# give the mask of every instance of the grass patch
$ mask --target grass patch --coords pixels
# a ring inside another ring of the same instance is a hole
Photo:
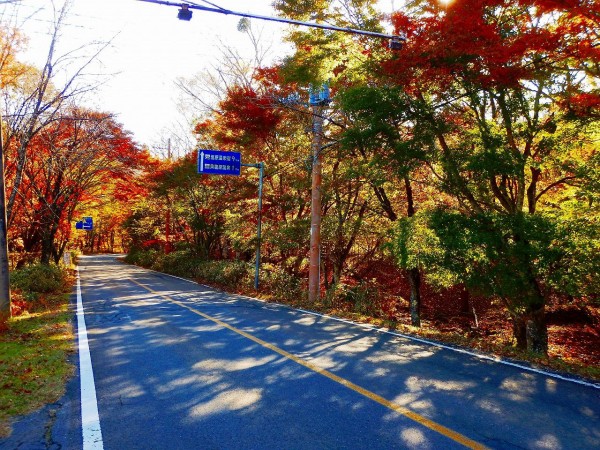
[[[69,293],[45,294],[36,300],[36,305],[29,308],[19,316],[9,319],[5,325],[6,329],[0,333],[0,437],[7,437],[11,431],[11,419],[16,416],[27,414],[47,404],[56,401],[64,394],[66,381],[74,373],[74,367],[67,362],[68,355],[74,351],[74,338],[71,320],[72,314],[69,310]],[[20,293],[16,292],[12,295],[18,300]]]

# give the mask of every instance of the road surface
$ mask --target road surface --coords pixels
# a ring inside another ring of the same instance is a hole
[[[323,316],[223,293],[191,282],[120,263],[112,255],[84,257],[80,261],[80,301],[83,308],[94,396],[90,397],[89,373],[77,376],[50,427],[52,439],[46,442],[59,448],[114,449],[428,449],[477,448],[513,449],[600,449],[600,390],[597,386],[578,383],[500,363]],[[79,360],[82,368],[87,365],[80,346]]]

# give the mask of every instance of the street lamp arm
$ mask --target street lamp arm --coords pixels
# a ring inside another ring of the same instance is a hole
[[[343,27],[339,27],[331,25],[315,23],[277,17],[259,15],[248,13],[238,12],[218,7],[210,7],[193,4],[158,0],[137,0],[145,2],[178,7],[190,10],[197,10],[237,16],[281,23],[303,26],[347,33],[392,40],[402,42],[406,40],[403,36],[394,35],[364,30]]]

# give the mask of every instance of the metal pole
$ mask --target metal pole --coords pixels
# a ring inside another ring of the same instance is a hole
[[[260,162],[258,165],[259,171],[259,180],[258,203],[258,214],[257,237],[257,241],[255,275],[255,279],[254,286],[257,291],[259,287],[259,275],[261,255],[261,245],[262,211],[262,199],[263,185],[264,167],[264,163]]]
[[[4,155],[3,126],[3,118],[0,110],[0,321],[11,316],[11,304],[9,278],[9,264],[7,238],[7,216],[6,207],[5,184]]]
[[[321,190],[322,174],[321,151],[322,127],[323,127],[322,106],[317,104],[312,105],[313,119],[313,132],[312,153],[313,157],[312,172],[311,205],[311,224],[310,241],[308,295],[310,303],[314,303],[319,299],[320,293],[320,255],[321,225]]]
[[[241,166],[258,168],[259,170],[258,204],[258,214],[257,237],[256,259],[255,262],[255,271],[254,286],[257,291],[259,287],[259,277],[261,258],[261,245],[262,223],[262,197],[263,189],[264,167],[264,161],[256,164],[246,164],[242,163]]]
[[[171,231],[171,203],[169,198],[168,189],[167,191],[166,197],[167,205],[166,215],[165,234],[165,254],[169,254],[171,251],[171,241],[170,237]],[[167,156],[169,163],[171,163],[171,140],[169,137],[168,141]]]

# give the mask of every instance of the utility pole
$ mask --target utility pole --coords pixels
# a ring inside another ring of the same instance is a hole
[[[5,183],[4,156],[3,123],[3,118],[0,110],[0,321],[4,320],[10,317],[11,313],[11,304],[9,278],[9,264],[7,238],[7,219],[6,206]]]
[[[310,91],[310,98],[309,102],[312,109],[313,121],[312,164],[311,210],[311,221],[310,240],[309,265],[308,298],[310,303],[314,303],[319,299],[320,293],[320,252],[322,211],[321,202],[322,166],[321,156],[323,128],[323,113],[325,108],[330,101],[328,84],[324,84],[320,91],[312,87]]]
[[[262,227],[262,205],[263,189],[264,167],[265,165],[263,161],[255,164],[248,164],[242,163],[241,166],[246,167],[250,167],[259,169],[258,201],[257,231],[257,241],[255,265],[254,287],[257,291],[259,287],[259,279],[261,259],[261,249]]]
[[[165,236],[165,254],[169,254],[171,251],[171,244],[170,240],[171,228],[170,230],[171,224],[171,204],[167,190],[167,209],[166,213]],[[167,151],[167,155],[169,163],[171,162],[171,140],[169,137],[168,142]]]

